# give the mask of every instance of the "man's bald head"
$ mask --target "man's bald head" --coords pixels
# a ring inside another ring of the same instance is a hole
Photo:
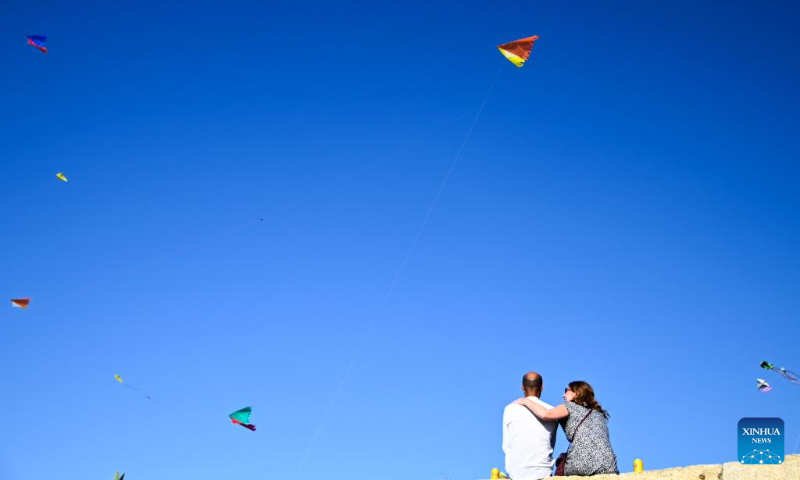
[[[535,372],[528,372],[523,376],[522,385],[523,392],[525,393],[525,396],[531,396],[540,397],[543,387],[543,381],[541,375]]]

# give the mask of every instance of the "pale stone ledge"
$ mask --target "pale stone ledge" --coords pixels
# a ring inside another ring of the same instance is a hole
[[[723,464],[723,476],[724,480],[776,480],[780,479],[795,480],[800,480],[800,455],[787,455],[784,463],[780,465],[743,465],[735,462]]]
[[[800,455],[788,455],[782,465],[745,465],[735,462],[713,465],[702,465],[647,471],[639,473],[625,473],[618,475],[598,475],[590,477],[568,476],[551,478],[567,480],[800,480]]]

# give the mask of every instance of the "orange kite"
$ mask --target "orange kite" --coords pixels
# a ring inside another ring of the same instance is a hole
[[[539,39],[539,36],[535,35],[533,36],[521,39],[498,46],[498,48],[503,55],[517,67],[522,67],[529,57],[535,41]]]
[[[22,298],[20,299],[11,299],[12,306],[19,308],[23,308],[24,309],[28,307],[30,300],[30,298]]]

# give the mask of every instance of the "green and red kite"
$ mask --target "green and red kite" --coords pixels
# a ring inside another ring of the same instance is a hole
[[[250,425],[251,407],[246,407],[236,411],[229,415],[231,419],[232,423],[240,425],[252,431],[256,431],[256,426],[251,424]]]

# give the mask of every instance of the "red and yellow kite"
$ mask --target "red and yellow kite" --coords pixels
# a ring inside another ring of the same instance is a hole
[[[503,55],[517,67],[522,67],[529,57],[535,41],[539,39],[539,36],[535,35],[533,36],[521,39],[498,46],[498,48]]]

